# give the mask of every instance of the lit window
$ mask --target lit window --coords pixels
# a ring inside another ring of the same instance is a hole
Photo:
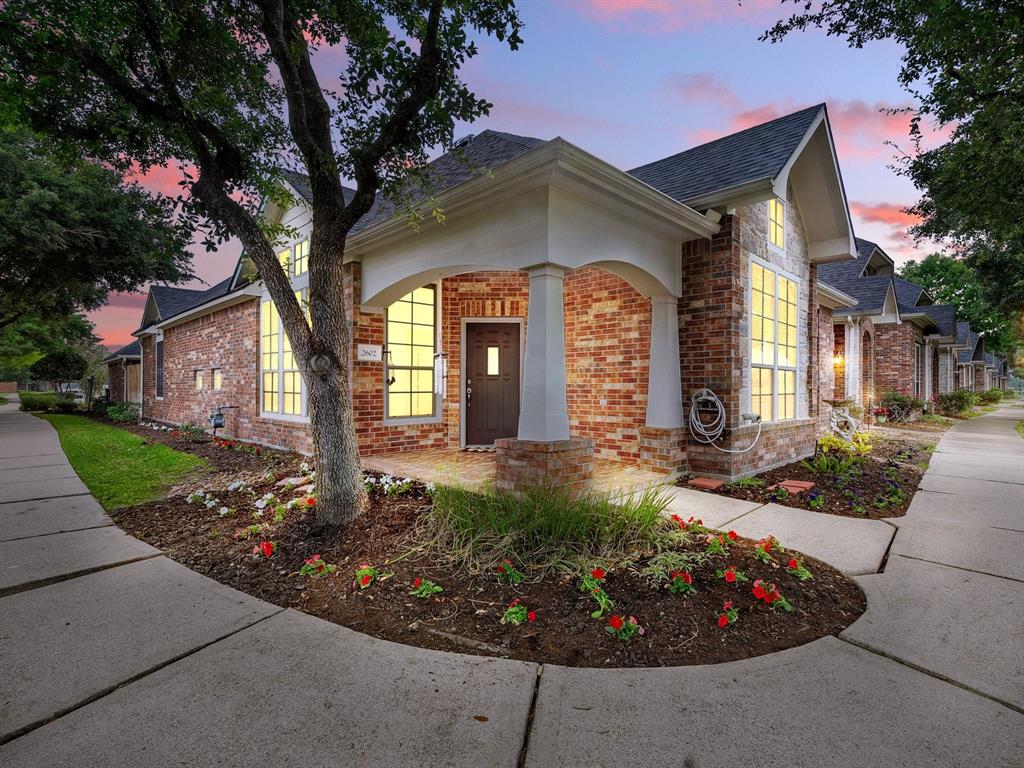
[[[283,270],[286,274],[290,274],[291,251],[290,247],[278,252],[278,258]]]
[[[280,414],[295,416],[303,416],[305,394],[304,385],[292,348],[275,305],[271,300],[264,300],[261,305],[260,330],[261,342],[261,412],[269,414]],[[304,291],[297,291],[295,295],[301,306],[304,302]]]
[[[221,391],[223,383],[222,369],[216,368],[212,370],[212,389],[215,391]]]
[[[388,307],[386,324],[387,374],[388,378],[386,416],[390,418],[405,418],[428,417],[435,415],[434,381],[434,356],[436,349],[436,290],[433,285],[414,290]]]
[[[304,240],[295,246],[294,250],[293,271],[294,276],[299,276],[305,273],[308,269],[309,240]]]
[[[495,376],[500,375],[500,348],[497,346],[487,346],[487,370],[486,375],[491,376]]]
[[[771,244],[781,249],[785,247],[785,203],[775,198],[768,200],[769,224],[769,240]]]
[[[202,390],[204,382],[203,374],[203,370],[194,370],[195,388],[197,390]]]
[[[799,291],[797,283],[758,264],[751,263],[751,408],[764,422],[796,418],[797,389],[798,319]]]

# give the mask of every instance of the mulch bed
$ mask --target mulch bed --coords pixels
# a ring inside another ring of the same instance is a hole
[[[283,607],[291,607],[380,638],[425,648],[585,667],[640,667],[715,663],[756,656],[800,645],[843,630],[865,610],[864,595],[855,583],[824,563],[801,557],[815,578],[802,582],[785,570],[786,555],[767,565],[754,557],[755,542],[737,539],[728,553],[691,572],[697,593],[686,597],[650,587],[645,579],[627,570],[609,573],[603,585],[622,615],[634,615],[647,632],[624,642],[604,632],[608,620],[591,618],[596,602],[578,589],[577,578],[555,573],[536,583],[500,584],[495,574],[472,575],[445,564],[412,544],[415,522],[430,509],[430,499],[421,486],[416,485],[410,492],[389,497],[374,489],[368,510],[346,529],[325,534],[314,533],[312,509],[301,507],[289,512],[283,522],[272,523],[260,538],[235,538],[236,532],[252,523],[253,494],[216,491],[217,503],[239,509],[232,517],[220,517],[217,511],[178,496],[114,512],[114,519],[123,529],[164,551],[169,557],[209,577]],[[796,609],[789,614],[755,599],[751,588],[756,578],[772,581]],[[518,627],[499,623],[509,603],[518,596],[537,618]],[[317,580],[297,574],[305,559],[317,553],[338,570]],[[444,587],[444,593],[423,600],[408,595],[415,578],[428,579]],[[363,564],[373,564],[382,574],[367,590],[357,588],[354,571]],[[730,584],[715,576],[715,569],[733,566],[746,574],[750,582]],[[722,630],[716,622],[727,599],[739,609],[738,620]],[[278,549],[271,559],[252,551],[261,539],[275,542]],[[273,489],[283,501],[293,497],[268,481],[252,488],[257,497]],[[296,473],[293,465],[276,473],[277,479]]]
[[[929,462],[934,441],[895,430],[872,430],[873,451],[863,459],[858,473],[844,482],[834,476],[813,471],[799,461],[756,475],[764,484],[756,488],[729,483],[711,493],[761,503],[775,503],[786,506],[863,519],[877,519],[897,517],[905,515]],[[787,498],[777,499],[769,487],[785,480],[814,481],[815,487],[811,493],[790,494]],[[883,506],[879,498],[890,490],[892,481],[897,482],[902,492],[902,500],[898,502],[887,501]],[[812,495],[815,491],[823,496],[822,506],[817,509],[811,506]],[[681,480],[679,484],[685,486],[686,480]]]

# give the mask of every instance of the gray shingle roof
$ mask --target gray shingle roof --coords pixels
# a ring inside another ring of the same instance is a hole
[[[897,300],[901,310],[906,309],[910,310],[917,307],[924,291],[922,287],[904,279],[895,276],[893,280],[895,288]]]
[[[432,160],[424,169],[427,179],[425,187],[411,189],[411,199],[414,204],[428,199],[512,160],[528,151],[546,143],[544,140],[491,130],[486,130],[466,140],[460,147]],[[396,208],[393,202],[378,196],[373,207],[352,229],[353,233],[363,230],[382,220],[393,216]],[[312,203],[312,193],[307,176],[293,171],[282,170],[282,175],[308,203]],[[347,203],[355,191],[343,186],[343,195]]]
[[[857,313],[855,314],[869,314],[883,311],[887,294],[892,281],[892,277],[885,275],[853,279],[839,283],[829,281],[828,284],[844,293],[858,300],[858,304],[847,310],[835,310],[834,315]]]
[[[858,237],[855,238],[858,251],[859,258],[866,259],[870,258],[873,251],[878,247],[876,243]]]
[[[963,322],[958,322],[956,327],[957,333],[957,343],[960,345],[967,345],[967,349],[958,351],[958,364],[966,364],[971,362],[974,356],[980,336],[972,331],[968,322]]]
[[[157,306],[160,322],[165,321],[211,300],[227,294],[230,290],[231,276],[206,289],[187,289],[170,286],[154,285],[149,289]]]
[[[680,202],[685,203],[715,192],[762,179],[774,179],[789,160],[819,113],[826,107],[823,103],[698,146],[679,153],[630,170],[629,174]]]
[[[141,346],[139,340],[137,339],[113,352],[104,359],[104,362],[122,357],[126,357],[139,356],[141,353]]]
[[[859,279],[865,265],[865,256],[855,259],[818,265],[817,276],[820,281],[844,292],[848,292],[844,286]]]
[[[922,309],[932,320],[938,328],[940,335],[951,337],[955,335],[956,331],[956,305],[932,305]]]

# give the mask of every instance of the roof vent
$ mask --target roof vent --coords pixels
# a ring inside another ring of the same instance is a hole
[[[456,140],[453,145],[453,148],[460,148],[464,147],[468,144],[475,138],[475,134],[469,134],[465,136]]]

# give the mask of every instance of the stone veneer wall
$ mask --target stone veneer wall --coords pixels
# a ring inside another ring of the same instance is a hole
[[[839,399],[835,394],[836,382],[842,380],[844,374],[839,367],[833,367],[834,341],[832,309],[816,304],[816,331],[818,340],[816,360],[809,365],[809,376],[813,377],[816,370],[818,383],[816,415],[819,433],[824,432],[829,426],[832,407],[823,401]]]
[[[783,255],[767,246],[767,203],[743,207],[723,219],[721,231],[710,240],[683,244],[683,297],[680,301],[680,333],[684,404],[688,417],[690,394],[705,387],[714,391],[726,408],[728,435],[720,446],[734,451],[748,447],[757,435],[757,426],[739,426],[741,414],[750,410],[749,327],[748,289],[751,254],[798,277],[800,294],[797,418],[791,421],[763,424],[757,444],[748,452],[728,454],[691,440],[686,449],[690,472],[733,478],[783,464],[813,454],[822,416],[820,400],[830,390],[828,373],[819,370],[824,348],[829,347],[826,365],[830,366],[833,337],[831,313],[821,314],[816,301],[816,271],[808,262],[805,236],[795,203],[787,206],[787,249]]]
[[[833,326],[833,348],[832,353],[841,355],[843,358],[843,362],[833,366],[834,374],[833,387],[834,399],[841,400],[852,396],[846,394],[846,370],[847,366],[846,353],[846,335],[845,324],[838,323]]]
[[[874,373],[875,399],[879,400],[885,393],[890,391],[913,394],[913,381],[915,342],[923,343],[923,335],[920,328],[910,323],[885,323],[875,325],[874,346]]]

